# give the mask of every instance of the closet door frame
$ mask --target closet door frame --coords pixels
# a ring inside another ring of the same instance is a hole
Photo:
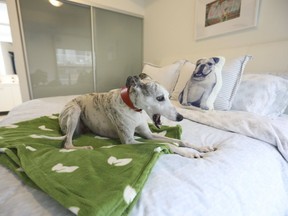
[[[28,70],[26,53],[25,44],[23,38],[23,29],[21,17],[21,13],[19,5],[19,0],[10,0],[6,2],[9,15],[10,23],[13,27],[11,30],[13,41],[14,52],[16,57],[16,62],[15,62],[18,73],[20,87],[22,99],[23,102],[33,99],[31,92],[31,84],[29,75]],[[120,13],[129,15],[143,19],[143,29],[144,27],[144,12],[140,10],[134,8],[129,11],[122,9],[117,5],[115,6],[105,5],[105,3],[101,4],[92,2],[87,0],[62,0],[60,1],[83,5],[90,6],[91,13],[90,11],[92,33],[91,37],[93,38],[95,33],[94,30],[93,25],[95,21],[93,19],[93,7],[100,8]],[[93,56],[92,62],[93,70],[96,70],[95,66],[96,64],[94,47],[95,47],[94,41],[92,39],[92,58]],[[97,88],[96,83],[96,76],[94,72],[93,74],[94,88]],[[144,51],[142,48],[142,57]]]

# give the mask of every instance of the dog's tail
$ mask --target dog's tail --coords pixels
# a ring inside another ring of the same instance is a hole
[[[66,135],[57,137],[53,137],[44,135],[39,135],[33,134],[29,136],[32,138],[39,139],[43,138],[41,139],[57,140],[64,140],[66,137]]]

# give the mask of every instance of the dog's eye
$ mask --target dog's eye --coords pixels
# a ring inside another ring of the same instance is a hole
[[[160,102],[160,101],[164,101],[165,99],[163,95],[156,97],[156,100]]]

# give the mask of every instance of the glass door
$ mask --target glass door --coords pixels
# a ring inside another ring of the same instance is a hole
[[[30,87],[32,98],[37,98],[51,96],[67,95],[88,93],[94,91],[94,78],[92,60],[92,39],[90,7],[72,3],[53,1],[60,3],[54,7],[48,0],[19,0],[22,23],[25,42],[27,66],[30,79]]]
[[[143,52],[143,19],[138,17],[128,15],[107,10],[101,9],[65,1],[58,1],[54,0],[52,1],[60,4],[56,6],[50,4],[50,0],[18,0],[20,7],[21,16],[26,54],[26,61],[30,82],[30,89],[32,98],[38,98],[42,97],[89,93],[95,91],[101,92],[124,86],[129,75],[139,74],[142,70]]]
[[[95,32],[94,36],[96,57],[96,87],[97,91],[102,92],[121,87],[125,85],[127,77],[130,75],[136,75],[140,74],[142,70],[143,54],[143,19],[138,17],[128,15],[119,13],[97,8],[94,8],[94,25]]]

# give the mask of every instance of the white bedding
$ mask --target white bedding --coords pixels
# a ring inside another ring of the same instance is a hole
[[[130,215],[157,216],[179,215],[208,216],[255,216],[288,216],[288,173],[287,154],[288,138],[287,134],[288,128],[288,122],[286,117],[282,117],[271,119],[243,112],[213,111],[207,112],[177,108],[186,117],[194,121],[184,119],[181,123],[183,130],[182,139],[198,145],[213,145],[218,149],[214,152],[208,153],[201,159],[190,159],[171,154],[161,156],[153,169],[143,190],[139,200],[133,209]],[[0,215],[68,215],[72,214],[43,193],[22,184],[17,177],[5,168],[0,165]],[[65,103],[75,96],[68,96],[33,100],[25,103],[11,111],[6,119],[2,121],[0,125],[5,125],[41,116],[59,112]],[[163,120],[163,124],[175,125],[180,123]]]

